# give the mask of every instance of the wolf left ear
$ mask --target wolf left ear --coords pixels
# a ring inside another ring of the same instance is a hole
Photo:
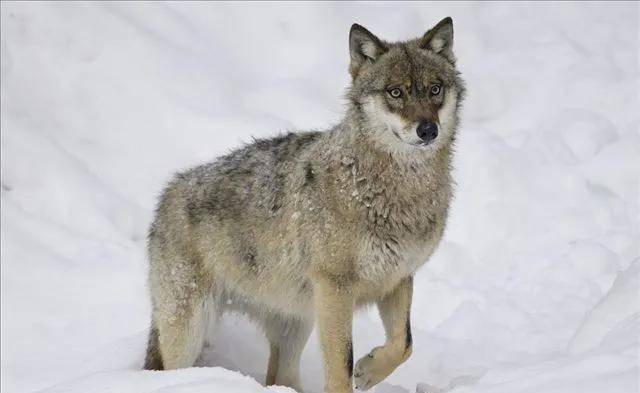
[[[451,17],[446,17],[437,24],[422,37],[419,44],[421,48],[429,50],[442,55],[452,63],[455,63],[455,57],[453,53],[453,23]]]
[[[380,56],[387,51],[386,45],[379,39],[365,28],[358,24],[353,24],[351,27],[349,37],[350,61],[349,71],[353,79],[355,78],[362,66],[368,63],[373,63]]]

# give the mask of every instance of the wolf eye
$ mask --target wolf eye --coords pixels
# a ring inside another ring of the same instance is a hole
[[[388,93],[394,98],[398,98],[402,96],[402,92],[401,89],[397,88],[394,88],[388,91]]]
[[[441,86],[438,84],[434,84],[436,85],[431,86],[430,93],[431,91],[431,95],[438,95],[441,91]]]

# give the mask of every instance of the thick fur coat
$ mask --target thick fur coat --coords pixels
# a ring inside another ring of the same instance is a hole
[[[329,131],[293,133],[256,141],[214,161],[176,175],[161,196],[149,234],[149,282],[153,307],[152,325],[145,369],[169,369],[192,366],[218,318],[225,311],[243,312],[263,327],[271,348],[266,384],[280,384],[302,391],[299,375],[300,354],[316,321],[324,357],[326,392],[336,393],[352,392],[352,379],[361,390],[379,383],[411,354],[410,310],[413,274],[433,253],[443,234],[452,193],[451,164],[458,114],[464,91],[452,51],[453,28],[450,17],[445,19],[419,39],[397,43],[384,42],[357,24],[350,32],[350,70],[353,82],[348,92],[349,105],[343,121]],[[387,342],[353,365],[351,327],[353,310],[359,305],[377,303],[387,334]],[[425,137],[424,128],[437,134]]]

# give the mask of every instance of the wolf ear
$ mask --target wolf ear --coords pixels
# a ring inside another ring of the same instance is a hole
[[[350,61],[349,71],[353,79],[355,78],[362,66],[368,62],[372,63],[381,55],[388,50],[383,42],[365,28],[357,24],[353,24],[351,27],[349,37]]]
[[[429,50],[442,55],[452,63],[455,63],[455,57],[453,53],[453,23],[451,17],[446,17],[437,24],[424,35],[420,40],[420,47],[424,49]]]

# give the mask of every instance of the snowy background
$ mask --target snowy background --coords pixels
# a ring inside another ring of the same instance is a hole
[[[167,372],[141,372],[150,311],[146,287],[145,235],[157,194],[174,171],[209,160],[251,139],[291,129],[325,128],[340,120],[348,77],[348,30],[355,21],[381,36],[394,41],[420,35],[446,15],[454,17],[456,54],[468,88],[455,164],[458,187],[446,236],[434,258],[417,274],[413,314],[415,355],[374,391],[378,393],[448,392],[462,393],[639,393],[640,275],[639,193],[640,139],[638,3],[452,3],[369,4],[75,3],[1,3],[1,227],[2,391],[9,393],[41,392],[102,393],[288,392],[287,388],[262,388],[267,360],[267,344],[258,330],[241,318],[225,318],[214,347],[204,353],[197,368]],[[374,309],[358,313],[354,329],[356,359],[383,341],[383,329]],[[320,355],[315,334],[305,351],[301,370],[308,393],[322,392]]]

